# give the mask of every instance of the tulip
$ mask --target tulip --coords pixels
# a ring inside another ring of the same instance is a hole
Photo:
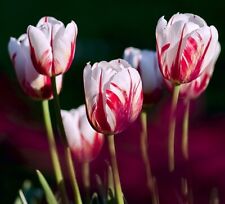
[[[36,27],[30,25],[27,30],[28,35],[31,49],[31,57],[35,68],[39,73],[50,77],[65,73],[70,67],[74,57],[76,42],[76,38],[78,30],[76,25],[74,21],[72,21],[65,27],[63,23],[52,17],[42,17]]]
[[[18,39],[18,40],[14,38],[10,38],[10,40],[8,46],[9,54],[12,62],[14,66],[19,83],[24,92],[29,96],[35,99],[51,99],[53,96],[51,85],[51,81],[49,77],[40,74],[35,70],[31,60],[30,53],[30,48],[28,40],[27,34],[22,34]],[[60,92],[62,85],[62,76],[58,76],[57,79],[57,89],[58,93]]]
[[[213,58],[218,42],[218,32],[214,26],[208,26],[204,20],[199,16],[187,13],[185,14],[181,14],[177,13],[171,17],[168,23],[162,16],[157,23],[156,32],[156,41],[157,53],[160,70],[165,80],[169,80],[172,84],[173,88],[173,94],[171,106],[171,112],[169,122],[168,148],[169,162],[169,170],[174,171],[174,140],[176,123],[175,116],[176,109],[180,88],[180,84],[188,83],[198,78],[202,74]]]
[[[213,26],[208,26],[204,20],[200,17],[196,15],[185,13],[187,14],[181,14],[177,13],[171,17],[168,23],[162,16],[159,20],[156,29],[156,36],[157,52],[159,64],[160,69],[164,78],[170,81],[174,84],[181,84],[190,82],[195,79],[199,77],[206,68],[211,61],[214,55],[217,46],[218,40],[218,34],[217,29]]]
[[[96,158],[96,157],[99,153],[102,147],[104,140],[104,135],[95,131],[91,126],[89,122],[88,121],[84,104],[76,109],[73,109],[69,111],[63,110],[61,110],[61,112],[63,123],[65,130],[69,146],[75,157],[81,162],[89,162]]]
[[[109,62],[104,61],[96,63],[92,66],[88,63],[84,70],[84,87],[87,111],[88,117],[90,122],[95,129],[99,132],[106,134],[116,134],[121,132],[127,128],[129,124],[133,122],[138,116],[142,108],[143,98],[142,85],[140,76],[137,70],[131,67],[126,61],[121,59],[117,59]]]
[[[157,102],[160,97],[162,89],[162,76],[159,69],[158,64],[158,62],[156,52],[147,50],[141,50],[136,48],[130,47],[129,47],[125,49],[124,53],[123,58],[128,61],[131,65],[133,67],[139,71],[142,81],[144,97],[144,104],[150,104],[153,102]]]

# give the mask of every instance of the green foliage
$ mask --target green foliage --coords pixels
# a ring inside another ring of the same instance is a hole
[[[37,170],[37,174],[40,182],[45,193],[47,202],[49,204],[58,204],[58,203],[49,185],[46,180],[42,174],[39,170]]]

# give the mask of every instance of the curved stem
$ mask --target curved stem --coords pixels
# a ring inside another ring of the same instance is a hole
[[[76,179],[75,170],[72,160],[71,152],[68,148],[68,144],[67,142],[66,135],[63,124],[61,114],[61,109],[59,99],[57,92],[56,84],[56,80],[55,76],[52,76],[51,79],[51,83],[53,91],[54,100],[55,112],[57,120],[57,124],[59,127],[59,129],[63,139],[63,142],[67,166],[71,180],[70,180],[74,190],[74,193],[76,196],[75,200],[76,204],[78,204],[82,203],[81,199],[80,198],[80,194],[78,184]]]
[[[71,152],[69,148],[67,146],[66,150],[67,166],[68,166],[70,179],[72,181],[72,185],[74,197],[75,204],[82,204],[82,202],[79,189],[78,184],[76,178],[76,174],[72,158]]]
[[[186,101],[185,106],[185,111],[183,120],[182,135],[182,152],[185,159],[188,159],[188,135],[189,119],[189,113],[190,101],[188,101],[190,100]]]
[[[174,87],[172,100],[171,109],[169,124],[169,128],[168,145],[168,152],[169,170],[172,171],[173,171],[175,167],[174,150],[175,136],[176,118],[176,110],[178,99],[180,87],[180,85],[175,85]]]
[[[43,112],[45,127],[47,132],[47,136],[50,152],[50,154],[54,171],[56,179],[57,184],[60,191],[62,195],[62,198],[65,203],[68,203],[68,199],[67,197],[65,185],[63,177],[62,172],[60,165],[57,149],[54,136],[52,127],[50,114],[49,109],[48,100],[43,100],[42,103]]]
[[[155,182],[156,182],[155,178],[152,175],[151,166],[150,161],[148,155],[148,139],[147,122],[147,112],[144,110],[142,110],[141,114],[141,118],[142,130],[140,140],[142,157],[145,167],[147,182],[147,186],[151,194],[152,200],[152,204],[158,204],[158,196],[157,194]]]
[[[120,180],[118,168],[116,156],[115,145],[114,139],[114,135],[109,135],[107,136],[108,142],[108,144],[110,156],[112,168],[114,181],[115,191],[116,196],[117,204],[124,204],[124,202],[122,190]]]
[[[86,204],[90,203],[90,163],[88,162],[83,162],[82,165],[82,176],[83,184],[85,192],[85,202]]]

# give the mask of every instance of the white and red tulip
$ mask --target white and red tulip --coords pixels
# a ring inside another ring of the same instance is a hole
[[[167,22],[162,16],[159,20],[156,29],[156,34],[157,52],[159,64],[160,69],[162,74],[165,79],[170,81],[174,84],[178,84],[187,83],[199,77],[210,63],[214,55],[217,46],[218,40],[218,34],[217,29],[213,26],[208,26],[204,20],[200,17],[196,15],[185,13],[187,14],[181,14],[177,13],[171,17],[171,19]]]
[[[31,49],[31,57],[35,68],[39,73],[50,77],[61,74],[65,73],[70,67],[73,60],[75,51],[76,43],[77,32],[78,32],[77,26],[73,20],[65,27],[63,23],[52,17],[42,17],[36,27],[30,25],[27,30],[28,35]]]
[[[143,99],[142,84],[140,76],[137,70],[131,67],[126,61],[121,59],[117,59],[109,62],[103,61],[96,63],[92,66],[89,64],[87,64],[84,70],[84,87],[87,111],[88,117],[90,122],[95,129],[100,132],[106,134],[116,134],[126,129],[130,123],[132,123],[138,116],[142,108]]]
[[[96,158],[100,151],[102,147],[104,140],[104,135],[95,131],[91,126],[89,122],[88,121],[84,104],[76,109],[73,109],[69,111],[61,110],[61,112],[63,123],[69,146],[73,153],[76,158],[81,162],[89,162]]]
[[[49,77],[40,74],[35,70],[31,60],[30,53],[30,49],[27,34],[22,34],[18,39],[18,40],[14,38],[10,38],[9,44],[8,45],[8,49],[12,63],[13,63],[19,83],[24,92],[31,97],[35,99],[49,99],[53,97],[53,94],[51,86],[51,81]],[[58,76],[56,79],[57,89],[58,93],[60,92],[62,85],[62,76]]]
[[[148,104],[157,101],[161,95],[163,79],[158,66],[158,62],[156,52],[148,50],[141,50],[133,47],[129,47],[124,50],[124,53],[123,58],[128,61],[131,65],[133,67],[137,69],[140,74],[142,81],[144,97],[144,104]]]

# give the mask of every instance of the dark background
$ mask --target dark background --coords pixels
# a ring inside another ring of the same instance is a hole
[[[65,74],[63,90],[60,96],[62,108],[67,109],[74,108],[83,103],[84,101],[82,79],[82,71],[86,63],[90,61],[92,63],[103,60],[109,60],[121,57],[124,49],[129,46],[151,49],[155,50],[155,28],[158,20],[163,14],[167,20],[174,14],[178,12],[184,13],[188,12],[196,14],[204,18],[209,25],[214,25],[218,30],[222,50],[215,69],[214,75],[206,92],[202,97],[204,101],[204,109],[203,113],[206,119],[225,115],[225,56],[224,52],[225,38],[225,8],[221,2],[200,0],[178,1],[122,1],[114,0],[106,1],[79,1],[71,0],[55,1],[51,0],[45,1],[41,0],[37,1],[22,0],[18,1],[0,0],[0,19],[1,24],[0,33],[0,75],[2,80],[1,85],[0,99],[2,104],[9,108],[11,114],[10,104],[15,113],[19,114],[19,119],[32,121],[38,128],[42,127],[41,120],[42,116],[39,102],[34,102],[25,96],[22,92],[19,86],[11,63],[8,55],[7,46],[10,37],[18,37],[25,32],[28,25],[35,25],[40,18],[46,15],[55,17],[66,24],[73,20],[77,23],[78,27],[77,47],[74,60],[70,70]],[[5,137],[3,123],[1,123],[0,158],[0,203],[12,203],[17,195],[17,191],[22,184],[23,180],[27,178],[37,182],[36,177],[32,169],[35,167],[22,163],[15,146],[11,146],[10,140]],[[23,130],[17,129],[13,126],[8,128],[15,129],[15,133]],[[49,176],[50,182],[52,177]]]
[[[53,16],[62,21],[66,24],[73,20],[77,23],[78,27],[77,49],[74,62],[69,72],[65,77],[64,89],[61,97],[71,97],[66,100],[62,100],[62,103],[69,107],[82,103],[80,93],[82,96],[82,70],[86,63],[90,61],[93,63],[102,60],[109,60],[121,57],[124,49],[129,46],[151,49],[155,50],[155,28],[158,20],[163,14],[167,20],[174,14],[178,12],[184,13],[188,12],[196,14],[204,18],[209,25],[214,25],[218,30],[219,34],[219,38],[222,48],[213,79],[207,93],[207,102],[210,109],[217,111],[224,110],[225,99],[222,91],[225,83],[223,79],[224,73],[224,60],[223,45],[225,42],[225,36],[224,21],[225,17],[224,6],[220,2],[214,1],[196,1],[192,0],[186,1],[129,1],[125,0],[121,1],[70,1],[66,0],[62,1],[21,1],[4,1],[0,1],[1,14],[1,34],[0,43],[1,47],[0,51],[1,61],[0,59],[1,71],[9,76],[15,81],[15,74],[8,56],[7,46],[10,36],[18,37],[26,31],[28,25],[35,25],[40,18],[46,15]],[[68,87],[72,87],[77,92],[71,91]]]

